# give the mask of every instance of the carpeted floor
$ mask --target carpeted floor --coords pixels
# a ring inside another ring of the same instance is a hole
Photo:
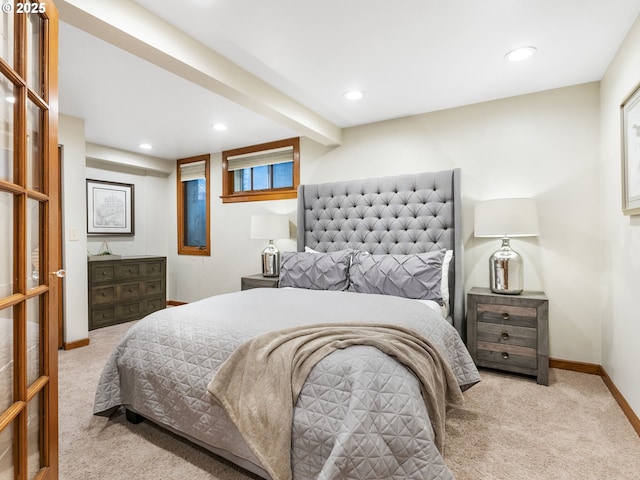
[[[640,439],[631,426],[599,377],[552,369],[550,387],[538,386],[533,379],[482,370],[483,381],[465,393],[466,402],[463,408],[448,410],[445,457],[457,480],[565,480],[640,479]],[[60,479],[65,480],[145,480],[202,479],[241,480],[258,478],[147,422],[136,425],[128,424],[122,414],[109,420],[92,416],[94,389],[107,356],[130,323],[91,331],[89,346],[69,351],[61,351],[59,355],[60,421]]]

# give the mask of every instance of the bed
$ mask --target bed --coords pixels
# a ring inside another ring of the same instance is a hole
[[[124,406],[130,419],[146,418],[264,478],[282,479],[453,479],[442,455],[443,438],[423,397],[426,382],[404,363],[367,343],[337,349],[315,362],[295,399],[290,425],[286,467],[282,474],[256,446],[227,405],[213,398],[215,380],[244,346],[269,334],[320,325],[336,330],[346,325],[382,326],[410,332],[429,343],[442,363],[452,396],[479,382],[479,375],[463,342],[465,328],[463,294],[460,171],[456,170],[301,186],[298,192],[298,252],[284,252],[279,289],[264,288],[214,296],[190,304],[155,312],[130,328],[107,361],[97,387],[94,414],[109,415]],[[264,388],[266,399],[272,389]]]

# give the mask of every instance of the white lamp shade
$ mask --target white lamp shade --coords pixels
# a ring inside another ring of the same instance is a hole
[[[505,198],[477,202],[475,209],[474,236],[479,237],[514,237],[535,236],[539,235],[539,228],[537,208],[535,200],[530,198]]]
[[[270,240],[290,238],[289,225],[288,217],[281,215],[251,215],[251,239],[263,239]]]

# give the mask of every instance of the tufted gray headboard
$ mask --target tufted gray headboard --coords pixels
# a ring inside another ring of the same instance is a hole
[[[443,248],[454,250],[454,257],[449,274],[451,314],[453,325],[465,340],[464,295],[460,175],[460,168],[445,171],[385,177],[310,185],[300,185],[298,191],[298,250],[303,251],[306,246],[322,252],[326,252],[351,248],[376,254],[399,254],[420,253]]]

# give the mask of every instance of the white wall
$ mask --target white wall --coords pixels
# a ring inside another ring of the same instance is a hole
[[[84,207],[86,203],[85,184],[85,145],[84,120],[66,115],[59,115],[59,143],[63,148],[62,182],[63,194],[63,212],[62,219],[63,241],[63,265],[67,273],[63,283],[64,287],[64,342],[67,343],[87,338],[88,328],[87,268],[86,257],[87,248],[86,229],[86,211]],[[78,232],[78,241],[71,241],[69,233],[71,229]]]
[[[598,180],[599,134],[599,84],[592,83],[572,87],[351,128],[343,131],[343,145],[331,150],[304,138],[301,145],[301,182],[312,183],[456,168],[462,168],[465,257],[468,286],[488,286],[488,257],[499,245],[497,240],[473,238],[473,207],[477,200],[510,196],[530,196],[537,199],[541,217],[541,236],[532,240],[516,240],[511,244],[525,256],[525,288],[545,290],[550,300],[550,347],[552,357],[600,364],[601,328],[599,311],[601,254],[599,222],[601,205]],[[294,223],[296,205],[294,200],[222,205],[220,198],[221,170],[219,155],[212,155],[212,256],[208,258],[184,257],[171,254],[172,300],[192,301],[210,295],[240,289],[240,276],[260,272],[259,256],[265,242],[249,239],[250,214],[267,211],[286,213]],[[170,252],[176,252],[174,222],[170,227]],[[278,243],[280,249],[295,250],[295,243],[291,240]]]
[[[602,228],[604,235],[603,290],[599,310],[603,317],[602,340],[602,365],[635,412],[640,417],[640,376],[637,369],[640,364],[640,323],[638,287],[640,283],[640,216],[623,216],[621,208],[621,175],[620,106],[625,97],[640,83],[640,18],[635,23],[602,80],[601,93],[601,125],[602,147],[599,189],[603,192],[602,209]]]

